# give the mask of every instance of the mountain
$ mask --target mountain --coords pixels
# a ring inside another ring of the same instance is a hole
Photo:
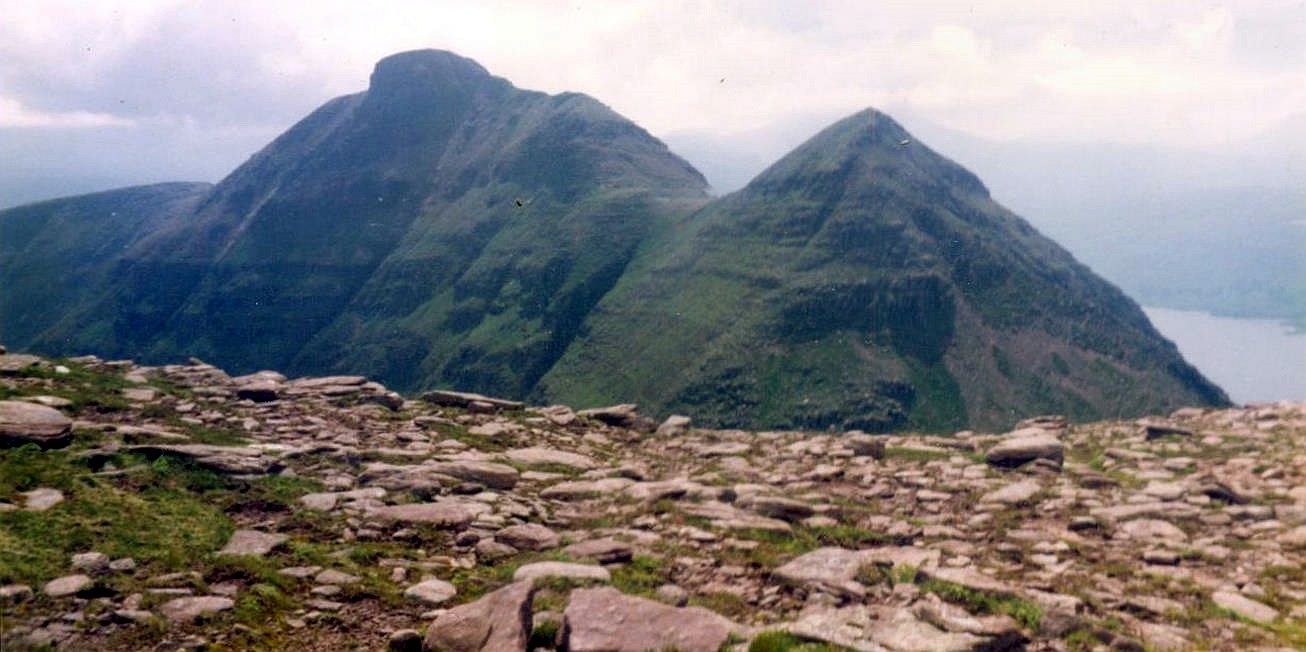
[[[704,177],[645,131],[588,96],[521,91],[466,58],[436,50],[397,54],[378,63],[366,92],[330,100],[214,186],[165,184],[52,201],[0,212],[0,339],[13,346],[50,353],[87,352],[159,363],[196,355],[241,373],[276,367],[295,374],[361,372],[402,390],[443,387],[582,405],[633,400],[655,415],[687,410],[704,423],[723,426],[940,430],[1004,425],[1031,411],[1056,411],[1080,418],[1141,414],[1188,404],[1223,404],[1228,400],[1157,334],[1134,303],[993,200],[977,177],[924,147],[886,116],[869,110],[841,121],[785,157],[738,192],[710,202]]]
[[[866,429],[992,427],[1013,423],[1021,410],[1065,412],[1078,419],[1134,414],[1188,404],[1224,404],[1224,394],[1184,361],[1174,347],[1156,332],[1137,305],[992,199],[977,177],[925,147],[887,116],[867,110],[837,122],[770,167],[740,191],[714,202],[666,232],[595,309],[588,332],[541,382],[541,395],[587,405],[636,396],[654,411],[689,413],[720,426]]]
[[[470,60],[442,51],[401,53],[378,62],[367,92],[334,99],[297,124],[208,192],[184,220],[145,225],[146,232],[103,262],[83,298],[45,315],[80,314],[79,320],[34,319],[6,309],[0,328],[7,341],[48,351],[93,351],[159,361],[194,355],[225,362],[236,368],[363,369],[406,388],[441,382],[510,394],[523,394],[565,349],[591,306],[611,286],[646,235],[669,212],[685,210],[706,199],[703,177],[640,128],[586,95],[551,95],[517,89]],[[44,213],[78,210],[86,201],[77,198],[3,213],[5,228],[34,229]],[[4,278],[43,278],[25,267],[50,252],[35,250],[5,258]],[[37,305],[41,298],[17,292],[8,299],[16,306]]]

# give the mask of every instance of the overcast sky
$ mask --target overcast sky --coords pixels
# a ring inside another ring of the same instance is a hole
[[[363,90],[375,60],[406,48],[444,48],[473,58],[521,88],[589,93],[674,144],[686,134],[710,134],[713,139],[792,142],[794,129],[871,106],[987,141],[1022,144],[1061,142],[1209,149],[1306,134],[1306,0],[1177,1],[1149,0],[946,2],[672,2],[338,2],[136,1],[119,2],[0,0],[0,152],[0,193],[58,184],[186,179],[216,180],[289,125],[332,96]]]

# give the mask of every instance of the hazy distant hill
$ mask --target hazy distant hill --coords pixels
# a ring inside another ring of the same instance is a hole
[[[781,160],[739,192],[709,203],[704,177],[642,129],[587,96],[521,91],[471,61],[446,52],[422,51],[395,55],[378,63],[367,92],[330,100],[215,186],[177,184],[128,189],[0,211],[0,341],[51,353],[86,352],[164,362],[193,354],[238,371],[280,367],[294,373],[363,372],[403,390],[440,386],[579,404],[634,400],[655,413],[686,409],[703,421],[734,425],[867,428],[997,426],[1036,411],[1060,411],[1084,418],[1147,413],[1180,405],[1224,403],[1224,395],[1183,361],[1130,300],[992,200],[978,178],[922,146],[885,115],[867,111],[841,121]]]

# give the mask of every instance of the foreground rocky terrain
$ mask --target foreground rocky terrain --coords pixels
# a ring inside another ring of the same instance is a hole
[[[287,379],[271,371],[235,378],[206,363],[149,367],[91,357],[62,360],[0,354],[0,627],[4,649],[572,650],[602,651],[1302,649],[1306,640],[1306,405],[1281,404],[1219,410],[1188,409],[1141,421],[1070,424],[1058,417],[1031,418],[1010,433],[939,436],[705,430],[678,416],[656,425],[629,406],[579,412],[448,392],[407,399],[361,377]]]

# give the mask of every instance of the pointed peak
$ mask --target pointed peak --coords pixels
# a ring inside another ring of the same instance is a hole
[[[807,182],[827,183],[833,176],[862,182],[893,176],[892,169],[913,178],[915,183],[934,182],[983,194],[989,192],[973,174],[919,142],[903,127],[889,115],[873,108],[867,108],[837,121],[818,133],[764,171],[748,185],[756,189],[773,188],[791,189]],[[880,171],[873,175],[863,173],[873,168]],[[865,168],[861,174],[853,173],[857,168]]]

